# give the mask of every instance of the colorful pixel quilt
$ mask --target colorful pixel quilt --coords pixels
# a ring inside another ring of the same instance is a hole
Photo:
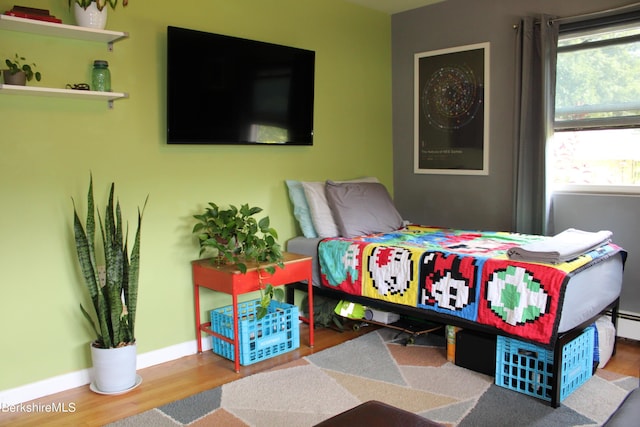
[[[502,232],[483,232],[410,225],[403,229],[390,233],[367,235],[348,239],[340,237],[325,239],[319,244],[318,255],[323,285],[348,293],[426,309],[494,327],[513,335],[544,344],[550,344],[557,331],[559,313],[566,284],[570,276],[594,263],[622,250],[611,242],[568,262],[556,265],[510,261],[507,256],[508,249],[546,238],[541,236]]]

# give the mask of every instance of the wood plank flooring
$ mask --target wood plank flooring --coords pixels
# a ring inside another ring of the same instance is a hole
[[[336,345],[370,331],[369,327],[354,331],[340,332],[324,328],[316,329],[314,349],[308,348],[308,335],[306,325],[300,325],[301,345],[299,349],[253,365],[241,367],[241,373],[233,372],[233,363],[208,351],[202,354],[189,356],[159,365],[139,370],[143,380],[142,384],[132,392],[118,396],[105,396],[96,394],[90,391],[88,386],[84,386],[38,399],[27,403],[31,406],[32,412],[26,412],[26,407],[20,412],[12,412],[4,406],[0,412],[0,425],[25,426],[62,425],[85,426],[100,426],[224,384],[274,367]],[[617,354],[608,363],[605,370],[625,375],[640,377],[640,342],[622,339],[618,339]],[[47,411],[46,405],[58,405],[58,411]]]

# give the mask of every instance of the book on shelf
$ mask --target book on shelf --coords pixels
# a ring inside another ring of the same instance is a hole
[[[5,11],[5,15],[28,19],[38,20],[43,21],[54,23],[62,23],[62,20],[54,16],[50,15],[49,10],[29,7],[21,6],[15,6],[10,10],[6,12]]]
[[[12,11],[17,12],[28,13],[26,14],[41,15],[50,16],[50,11],[47,9],[42,9],[24,6],[13,5]]]

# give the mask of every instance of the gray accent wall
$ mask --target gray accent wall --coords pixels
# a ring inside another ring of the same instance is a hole
[[[554,194],[552,201],[551,215],[551,231],[555,233],[571,227],[586,230],[609,230],[613,232],[613,239],[615,243],[623,247],[628,253],[628,258],[625,267],[623,289],[621,300],[621,309],[640,315],[640,265],[638,261],[640,252],[640,195],[628,196],[601,194],[587,194],[563,192]]]
[[[458,228],[497,230],[512,230],[513,194],[512,175],[513,171],[514,71],[515,31],[513,27],[523,15],[544,13],[557,16],[574,16],[618,7],[633,3],[633,1],[606,0],[447,0],[436,4],[392,15],[392,56],[394,201],[404,218],[417,223]],[[478,176],[413,174],[414,127],[414,54],[490,41],[489,120],[489,176]],[[621,301],[622,310],[640,314],[640,272],[636,266],[640,249],[640,235],[637,218],[640,213],[640,197],[585,195],[571,194],[556,197],[551,233],[570,227],[592,230],[611,229],[614,233],[614,239],[629,251]]]

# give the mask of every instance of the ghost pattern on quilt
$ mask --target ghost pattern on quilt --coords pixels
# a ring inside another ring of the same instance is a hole
[[[430,252],[424,254],[421,262],[420,277],[419,281],[420,286],[418,306],[424,308],[475,321],[477,317],[477,303],[479,291],[478,276],[483,260],[477,258],[441,252]]]
[[[415,306],[417,299],[417,260],[420,254],[407,248],[392,246],[369,245],[365,250],[363,256],[363,267],[366,267],[366,272],[363,276],[363,295],[374,298],[407,305]]]

